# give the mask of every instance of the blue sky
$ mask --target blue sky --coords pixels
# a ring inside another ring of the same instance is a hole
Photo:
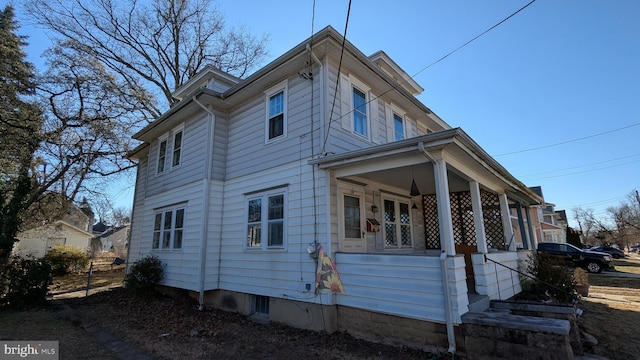
[[[512,18],[428,69],[423,69],[451,51],[491,27],[529,2],[500,0],[472,1],[375,1],[353,0],[346,38],[367,55],[382,49],[412,76],[425,90],[418,98],[453,127],[460,127],[515,176],[529,186],[542,186],[546,200],[567,211],[569,217],[576,206],[592,208],[596,214],[604,216],[607,207],[618,205],[629,192],[640,188],[640,119],[637,108],[640,102],[640,4],[635,0],[538,0]],[[254,34],[268,34],[270,38],[268,63],[311,35],[313,0],[268,1],[224,0],[217,3],[229,26],[243,24]],[[349,0],[317,0],[313,32],[330,25],[343,33]],[[21,33],[29,36],[28,56],[35,64],[49,41],[42,31],[30,28],[18,10],[18,19],[23,26]],[[133,192],[130,187],[118,195],[118,205],[130,207]],[[0,0],[3,7],[8,1]]]

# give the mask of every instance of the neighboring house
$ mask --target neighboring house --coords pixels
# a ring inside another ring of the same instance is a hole
[[[563,210],[555,211],[555,204],[544,201],[544,197],[540,186],[536,186],[530,188],[543,199],[542,203],[533,207],[536,212],[536,218],[539,222],[539,226],[537,226],[535,230],[537,238],[537,242],[545,242],[566,243],[566,229],[568,225],[565,211]]]
[[[130,231],[130,225],[123,226],[119,226],[113,227],[109,226],[104,228],[104,229],[98,236],[94,236],[93,243],[100,243],[100,251],[108,252],[110,251],[115,253],[122,257],[126,256]],[[94,231],[96,230],[96,226],[94,226]]]
[[[67,245],[77,247],[83,250],[88,250],[90,246],[93,235],[90,231],[93,221],[93,213],[88,206],[77,207],[74,205],[69,205],[64,215],[59,219],[43,225],[24,230],[17,235],[19,241],[14,244],[14,253],[24,256],[32,256],[37,258],[41,258],[53,247],[57,245]]]
[[[454,328],[461,324],[461,315],[469,311],[470,294],[505,300],[520,291],[519,276],[496,263],[515,267],[528,252],[516,252],[509,207],[519,203],[523,208],[542,202],[540,197],[515,178],[461,129],[451,127],[415,98],[423,89],[382,51],[368,57],[328,26],[242,81],[209,66],[173,93],[180,102],[133,137],[144,142],[129,155],[138,165],[129,251],[130,263],[151,253],[166,263],[164,286],[191,291],[201,304],[246,314],[254,314],[298,327],[331,332],[342,331],[370,339],[441,347],[454,346]],[[346,293],[316,292],[317,256],[321,249],[334,261]]]

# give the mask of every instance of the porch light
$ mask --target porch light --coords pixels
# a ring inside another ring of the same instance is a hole
[[[415,181],[415,179],[412,180],[412,181],[410,193],[410,196],[413,197],[420,195],[420,194],[419,190]]]
[[[371,210],[374,214],[378,212],[378,207],[376,205],[372,205],[371,208]]]

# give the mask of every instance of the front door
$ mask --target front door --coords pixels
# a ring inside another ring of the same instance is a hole
[[[366,233],[364,207],[364,191],[361,187],[354,185],[340,185],[338,193],[339,233],[339,250],[346,252],[365,252],[365,237]]]

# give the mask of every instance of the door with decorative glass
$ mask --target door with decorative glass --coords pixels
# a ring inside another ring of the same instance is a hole
[[[384,233],[385,247],[389,249],[408,248],[412,247],[410,203],[401,199],[393,198],[383,198],[384,208],[384,224],[383,229]]]

